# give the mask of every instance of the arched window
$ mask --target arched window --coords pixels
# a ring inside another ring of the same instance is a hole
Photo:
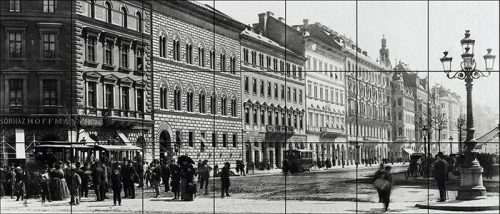
[[[177,61],[180,61],[180,43],[178,39],[176,37],[173,41],[172,47],[173,49],[173,59]]]
[[[168,97],[167,88],[165,87],[161,87],[160,90],[160,108],[163,109],[167,109],[167,101]]]
[[[128,13],[125,7],[123,7],[121,8],[122,16],[122,27],[125,27],[126,28],[128,23],[127,22],[128,17]]]
[[[191,64],[192,64],[192,60],[193,54],[192,55],[193,50],[192,45],[189,41],[188,44],[187,42],[185,47],[186,59],[186,63]]]
[[[108,0],[105,4],[106,10],[106,22],[111,23],[112,23],[112,6],[110,2]]]
[[[174,110],[180,111],[181,109],[181,91],[179,86],[177,86],[174,90]]]
[[[216,99],[215,94],[212,94],[210,98],[210,102],[211,114],[215,115],[216,113],[216,101],[217,103]]]
[[[166,55],[166,47],[167,49],[166,42],[166,37],[164,36],[160,36],[159,39],[159,53],[160,57],[164,57],[165,59]]]
[[[193,112],[193,108],[194,102],[193,92],[191,91],[189,91],[186,93],[186,97],[187,111],[192,112]]]
[[[220,70],[222,71],[226,71],[226,57],[224,53],[221,53],[220,56]]]
[[[232,74],[235,74],[236,70],[236,58],[233,56],[231,56],[230,59],[230,70]]]
[[[215,54],[215,50],[210,50],[210,68],[211,70],[215,70],[215,56],[216,58]]]
[[[205,67],[205,57],[204,48],[201,46],[199,46],[198,49],[198,66],[203,67]]]
[[[206,97],[205,92],[201,91],[199,95],[199,112],[202,113],[206,113]]]
[[[237,102],[235,98],[232,98],[231,101],[231,116],[233,117],[237,117]]]
[[[399,131],[398,135],[401,136],[403,136],[403,128],[401,127],[399,127],[398,131],[399,129]]]
[[[137,31],[141,32],[142,34],[143,30],[143,23],[142,16],[140,12],[138,12],[136,13],[137,21]]]
[[[221,115],[225,115],[223,116],[227,115],[227,98],[223,96],[222,98],[221,96]]]

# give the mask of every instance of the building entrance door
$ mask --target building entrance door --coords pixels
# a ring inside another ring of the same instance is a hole
[[[170,135],[167,131],[163,131],[160,136],[160,142],[159,140],[160,148],[160,160],[165,160],[169,162],[173,159],[173,154]]]

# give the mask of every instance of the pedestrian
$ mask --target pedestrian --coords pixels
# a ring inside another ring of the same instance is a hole
[[[224,198],[224,193],[225,195],[225,196],[230,197],[229,193],[228,192],[230,185],[230,177],[229,179],[230,173],[230,163],[228,162],[227,161],[224,165],[220,174],[221,182],[221,189],[222,187],[221,193],[221,197]]]
[[[378,189],[380,189],[380,195],[382,198],[382,202],[384,205],[384,211],[388,211],[390,209],[388,209],[390,201],[391,190],[392,190],[394,182],[391,172],[391,166],[385,166],[384,171],[383,170],[381,177],[376,181],[382,181],[378,183],[384,183],[381,185],[377,185]]]
[[[66,182],[65,177],[64,170],[60,167],[62,166],[62,162],[60,161],[55,164],[55,168],[49,176],[50,176],[52,180],[51,185],[49,185],[51,193],[51,199],[54,201],[59,201],[64,200],[71,197],[70,196],[69,189]]]
[[[70,180],[71,180],[70,191],[71,196],[70,205],[79,205],[81,197],[80,194],[81,185],[82,183],[80,175],[77,173],[78,169],[76,168],[72,168],[70,171],[71,175]]]
[[[208,185],[210,174],[211,168],[212,167],[208,166],[208,160],[204,160],[198,170],[198,172],[200,180],[200,189],[201,191],[204,187],[205,188],[204,195],[208,194]]]
[[[160,194],[159,185],[160,187],[161,177],[161,169],[159,165],[158,166],[156,161],[153,161],[151,164],[152,171],[151,178],[151,182],[155,191],[155,198],[158,198]]]
[[[180,198],[179,194],[180,188],[180,169],[177,164],[173,161],[172,162],[170,165],[171,174],[172,178],[171,179],[171,187],[173,194],[174,192],[174,196],[173,200]]]
[[[90,184],[91,177],[92,171],[91,173],[89,163],[85,163],[81,170],[83,172],[81,176],[82,181],[81,194],[82,197],[88,197],[89,184]]]
[[[113,171],[111,178],[111,182],[113,193],[113,202],[115,207],[117,203],[118,201],[118,205],[121,206],[121,190],[123,186],[122,182],[121,167],[118,165]]]
[[[142,164],[142,160],[138,160],[137,162],[136,169],[135,167],[138,176],[138,180],[139,184],[138,187],[141,188],[144,186],[144,170],[147,163],[146,161],[146,164]],[[140,157],[141,156],[136,156],[136,159]]]
[[[380,164],[379,168],[375,173],[373,178],[373,182],[374,184],[377,180],[378,179],[382,178],[382,177],[384,173],[384,164]],[[383,199],[381,191],[379,188],[376,188],[378,195],[379,199],[378,203],[382,203],[383,202],[382,198]]]
[[[51,202],[51,196],[49,187],[50,179],[47,165],[45,165],[43,173],[39,176],[41,176],[41,181],[40,183],[41,187],[41,191],[42,203],[45,203],[46,199],[49,202]]]
[[[218,175],[219,167],[217,163],[214,167],[214,177],[217,177]]]
[[[192,201],[194,196],[193,196],[196,192],[196,184],[194,181],[194,176],[196,173],[193,166],[194,163],[191,158],[190,158],[186,156],[182,156],[178,158],[178,162],[180,165],[180,179],[181,177],[180,184],[181,200],[186,201]]]
[[[241,159],[240,161],[240,167],[239,165],[240,169],[240,175],[243,174],[241,175],[246,176],[245,169],[245,165],[243,161]]]
[[[438,186],[440,197],[439,201],[437,202],[442,202],[446,201],[446,187],[445,183],[447,178],[448,169],[447,171],[448,165],[448,163],[443,158],[443,153],[439,151],[436,157],[436,162],[434,162],[434,176]]]
[[[96,196],[96,200],[99,201],[104,201],[104,196],[103,192],[104,188],[103,187],[105,178],[104,177],[104,171],[101,166],[100,162],[98,162],[94,164],[93,176],[92,180],[93,180],[95,194]]]
[[[6,176],[7,178],[7,172],[4,164],[3,163],[0,167],[0,198],[4,196],[5,194],[4,186],[6,185],[6,180],[7,182]]]
[[[165,192],[168,192],[169,190],[169,185],[170,173],[170,169],[166,161],[162,161],[161,171],[162,177],[162,181],[165,187]]]
[[[16,177],[15,190],[15,194],[17,198],[16,201],[19,201],[19,199],[24,200],[25,194],[25,172],[20,166],[16,167]]]
[[[110,180],[111,172],[109,166],[108,167],[105,160],[103,163],[102,161],[102,168],[104,172],[104,182],[102,187],[103,189],[102,195],[103,193],[103,199],[109,199],[106,195],[110,188]]]
[[[126,192],[126,194],[124,195],[128,196],[128,198],[134,199],[135,197],[135,191],[134,178],[139,176],[137,174],[137,173],[133,165],[131,160],[129,160],[128,159],[127,164],[124,168],[125,175],[124,173],[122,176],[123,178],[124,188]]]

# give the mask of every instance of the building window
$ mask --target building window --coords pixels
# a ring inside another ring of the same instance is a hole
[[[194,147],[194,136],[193,132],[188,132],[188,146],[190,147]]]
[[[114,95],[113,91],[114,89],[114,85],[108,84],[106,84],[105,87],[105,92],[106,106],[104,106],[108,109],[112,109],[114,106]]]
[[[201,67],[205,67],[205,61],[204,48],[202,47],[198,47],[198,65]]]
[[[212,50],[210,52],[210,68],[211,70],[215,70],[215,62],[216,64],[215,59],[215,52],[216,51]]]
[[[259,66],[263,67],[264,65],[264,55],[261,53],[259,53]]]
[[[216,147],[217,146],[216,139],[217,138],[216,133],[212,133],[212,147]]]
[[[268,68],[268,70],[271,66],[271,57],[270,56],[266,56],[266,68]]]
[[[236,99],[231,99],[231,116],[233,117],[237,117],[237,103]]]
[[[202,113],[206,113],[206,102],[205,98],[206,100],[205,92],[201,91],[203,92],[200,92],[199,97],[199,101],[198,99],[199,105],[199,112]]]
[[[139,47],[136,51],[136,70],[141,71],[145,70],[144,69],[144,49],[140,48]]]
[[[251,55],[252,59],[251,57],[252,61],[252,64],[255,65],[256,65],[256,53],[257,52],[253,51],[251,53],[252,57]]]
[[[140,12],[138,12],[136,13],[137,21],[137,31],[141,32],[142,34],[143,30],[143,23],[142,16]]]
[[[122,107],[121,109],[125,111],[126,111],[130,110],[129,97],[129,88],[127,87],[123,87],[122,90]]]
[[[250,120],[249,122],[250,118],[249,111],[249,107],[245,107],[245,124],[250,124]]]
[[[247,63],[249,62],[248,49],[244,48],[243,51],[244,58],[244,62]]]
[[[194,102],[193,92],[190,91],[186,93],[186,97],[187,101],[186,99],[187,111],[189,112],[193,112],[193,108]]]
[[[253,109],[253,124],[256,125],[257,125],[258,120],[257,111],[256,109]]]
[[[181,110],[181,91],[179,87],[177,86],[174,90],[174,110],[179,111]]]
[[[95,18],[95,0],[91,0],[90,3],[89,17],[94,18]]]
[[[56,34],[55,32],[51,32],[49,33],[43,33],[42,36],[42,54],[44,59],[51,59],[56,58]]]
[[[274,85],[275,99],[279,98],[278,97],[278,85],[276,82]]]
[[[193,51],[192,46],[189,42],[188,45],[187,43],[185,48],[186,54],[186,63],[191,64],[192,64]]]
[[[96,44],[96,38],[94,37],[88,37],[87,42],[87,61],[95,62]]]
[[[20,1],[22,0],[9,0],[9,11],[12,12],[20,12]]]
[[[162,36],[160,36],[159,39],[159,50],[160,54],[159,52],[160,57],[164,57],[165,59],[166,55],[166,37]]]
[[[168,97],[167,88],[162,88],[164,87],[160,88],[160,108],[163,109],[167,109],[167,101]]]
[[[224,134],[222,135],[223,147],[227,147],[227,134]]]
[[[9,82],[9,100],[10,106],[22,106],[23,104],[23,79],[10,79]]]
[[[297,89],[294,88],[293,91],[293,102],[296,103],[297,101]]]
[[[270,97],[272,96],[272,86],[271,82],[268,82],[267,91],[267,96]]]
[[[89,82],[88,84],[87,95],[88,103],[88,107],[95,108],[97,108],[97,83],[95,82]],[[45,84],[44,85],[45,87]]]
[[[235,134],[234,133],[232,137],[233,147],[237,147],[237,135]]]
[[[225,115],[223,116],[227,115],[227,99],[224,97],[222,97],[221,100],[221,115]]]
[[[22,58],[23,56],[23,32],[10,32],[8,33],[9,39],[8,37],[9,49],[9,58],[13,59],[18,58]]]
[[[233,55],[231,58],[230,56],[230,70],[234,75],[236,71],[236,59]]]
[[[137,111],[142,112],[144,112],[144,90],[142,89],[138,89],[137,92]]]
[[[105,4],[106,10],[106,22],[108,23],[112,23],[112,7],[110,2],[108,0]]]
[[[57,80],[53,79],[47,79],[43,80],[43,105],[46,106],[56,106],[57,104]]]
[[[121,46],[121,62],[120,66],[123,68],[128,68],[128,66],[129,62],[128,64],[129,49],[128,45],[125,45],[125,44]]]
[[[249,91],[249,77],[245,76],[244,79],[244,92],[248,93]]]
[[[214,94],[212,94],[210,100],[211,104],[210,102],[211,108],[211,114],[215,115],[217,111],[216,110],[216,98]]]
[[[264,96],[265,92],[265,89],[264,82],[262,79],[260,82],[260,95],[263,96]]]
[[[176,61],[180,61],[180,43],[178,39],[174,39],[173,42],[172,46],[173,50],[173,59]]]
[[[291,101],[291,88],[289,87],[287,87],[287,101]]]
[[[55,0],[44,0],[43,3],[43,12],[48,13],[54,13],[55,9]]]
[[[299,90],[299,96],[298,94],[299,98],[299,103],[302,104],[302,90]]]
[[[124,7],[121,8],[122,16],[122,27],[123,27],[127,28],[128,26],[127,27],[128,23],[128,13],[126,8]]]
[[[257,80],[254,78],[252,78],[252,90],[253,94],[257,94]]]
[[[113,65],[113,42],[109,41],[106,41],[105,44],[105,51],[104,64],[109,65]]]
[[[284,100],[285,98],[285,89],[284,85],[281,85],[281,99]]]
[[[226,56],[225,54],[221,54],[220,57],[219,61],[220,65],[220,70],[222,71],[226,71]]]
[[[263,109],[261,109],[260,114],[260,123],[261,125],[265,125],[265,110]]]
[[[271,125],[273,124],[272,119],[272,111],[270,110],[268,110],[268,124]]]

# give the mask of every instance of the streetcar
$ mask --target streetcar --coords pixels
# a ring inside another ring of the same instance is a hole
[[[283,170],[286,174],[289,170],[290,173],[295,173],[299,172],[310,171],[310,169],[313,165],[313,151],[311,150],[303,150],[292,149],[284,151],[284,163]]]

